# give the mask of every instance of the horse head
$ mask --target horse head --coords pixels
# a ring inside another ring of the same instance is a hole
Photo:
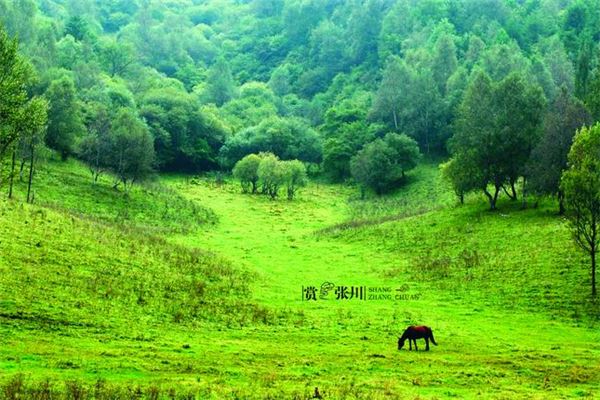
[[[398,340],[398,350],[401,350],[404,345],[405,341],[406,340],[402,337],[401,336]]]

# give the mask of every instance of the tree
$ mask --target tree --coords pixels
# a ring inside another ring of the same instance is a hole
[[[562,172],[567,168],[568,154],[577,130],[592,121],[582,102],[570,95],[567,88],[563,87],[548,111],[545,115],[543,125],[543,136],[533,151],[528,166],[528,186],[531,191],[539,195],[554,195],[558,197],[560,215],[564,214],[564,194],[560,188],[560,180]]]
[[[600,241],[600,124],[596,123],[593,127],[581,129],[576,135],[568,157],[570,167],[563,173],[561,181],[561,188],[565,196],[565,203],[573,237],[577,245],[590,256],[591,264],[591,274],[592,296],[596,297],[596,258]]]
[[[467,88],[464,99],[460,106],[455,128],[455,133],[450,142],[450,149],[456,168],[462,168],[460,172],[455,168],[453,175],[461,176],[473,170],[477,171],[476,175],[479,179],[472,181],[469,186],[460,185],[459,193],[478,189],[482,190],[488,199],[491,209],[495,209],[496,203],[501,187],[505,179],[503,171],[497,168],[497,162],[502,156],[496,155],[496,149],[500,148],[500,140],[495,129],[493,118],[493,85],[488,75],[478,70]],[[487,186],[491,183],[494,188],[494,192],[490,193]]]
[[[450,183],[461,204],[464,204],[464,198],[467,193],[473,189],[478,188],[481,180],[478,176],[478,172],[476,168],[468,168],[471,166],[464,164],[470,160],[462,160],[459,158],[453,158],[448,161],[440,165],[443,178]]]
[[[540,87],[526,85],[522,77],[512,74],[497,84],[493,84],[488,75],[478,70],[470,82],[461,105],[455,125],[455,133],[450,142],[450,149],[456,164],[453,168],[466,168],[464,172],[452,174],[459,176],[476,171],[477,180],[469,181],[472,186],[470,190],[478,189],[483,191],[490,203],[490,209],[494,210],[501,189],[510,197],[516,200],[517,195],[515,185],[519,177],[525,174],[525,166],[536,140],[544,104]],[[490,185],[494,188],[491,193],[488,188]],[[511,193],[505,188],[509,185]]]
[[[34,97],[27,105],[26,113],[28,120],[23,122],[22,128],[23,137],[27,146],[29,162],[29,170],[27,194],[27,202],[33,202],[32,186],[33,182],[35,161],[36,161],[36,150],[40,144],[43,144],[47,121],[48,103],[44,98]]]
[[[390,132],[385,136],[384,140],[389,147],[394,151],[395,162],[400,170],[403,178],[405,177],[405,173],[415,168],[420,160],[421,154],[417,142],[411,138],[404,134],[398,134]]]
[[[33,177],[34,165],[36,158],[36,150],[41,141],[42,143],[46,127],[48,105],[46,101],[39,97],[35,97],[27,102],[20,117],[15,125],[19,138],[13,149],[10,175],[9,176],[9,192],[8,197],[12,198],[17,156],[20,158],[20,176],[21,180],[26,163],[29,162],[29,176],[28,183],[27,202],[30,202],[31,196],[31,190]]]
[[[287,194],[288,200],[293,200],[296,194],[297,190],[301,187],[305,186],[308,180],[306,167],[301,161],[297,160],[292,160],[288,161],[283,161],[285,172],[285,183],[287,187]]]
[[[45,94],[45,96],[49,103],[49,112],[48,129],[46,137],[46,144],[60,153],[63,161],[74,152],[76,138],[80,137],[84,130],[84,128],[81,118],[81,111],[76,96],[75,87],[72,79],[64,77],[52,82]]]
[[[408,102],[408,85],[411,79],[410,72],[404,61],[398,57],[390,57],[386,64],[381,83],[378,90],[375,95],[371,112],[372,117],[381,119],[387,123],[391,121],[391,125],[395,130],[399,129],[401,124],[400,117],[403,108]]]
[[[288,118],[272,117],[262,121],[259,125],[247,128],[228,138],[219,152],[225,166],[231,166],[248,154],[263,152],[269,152],[285,160],[298,159],[305,162],[314,163],[320,163],[322,159],[322,144],[320,136],[302,120],[295,118]]]
[[[382,139],[377,139],[368,144],[351,159],[350,166],[353,178],[361,185],[361,194],[364,198],[365,188],[371,188],[379,195],[385,191],[390,189],[398,182],[405,177],[405,173],[415,167],[421,155],[416,142],[404,134],[389,133]]]
[[[0,166],[3,164],[4,158],[15,142],[19,137],[18,124],[25,115],[25,109],[27,102],[27,98],[26,85],[30,78],[30,71],[28,65],[18,53],[18,42],[14,39],[10,39],[6,32],[0,28]]]
[[[88,34],[89,30],[87,22],[83,18],[79,16],[75,15],[70,18],[67,22],[65,26],[65,35],[69,35],[78,41],[85,39]]]
[[[235,164],[232,172],[234,177],[239,180],[242,187],[242,191],[245,193],[249,191],[254,195],[257,191],[257,187],[259,178],[258,171],[262,159],[260,155],[254,154],[249,154]]]
[[[220,107],[235,96],[235,84],[229,66],[224,58],[219,58],[213,66],[208,70],[207,85],[204,95],[206,102],[211,102]]]
[[[115,187],[122,183],[126,192],[128,189],[128,185],[132,186],[135,182],[145,179],[153,170],[153,166],[155,158],[153,141],[146,124],[137,117],[131,110],[125,109],[121,109],[116,115],[111,133],[110,165],[117,178]]]
[[[110,155],[111,148],[110,137],[112,126],[113,113],[104,104],[97,102],[91,102],[86,105],[85,122],[87,129],[87,133],[79,143],[77,154],[88,166],[92,175],[94,185],[97,182],[101,174],[109,169]]]
[[[451,35],[445,34],[440,36],[436,43],[436,47],[432,63],[432,73],[439,92],[444,96],[446,92],[446,85],[449,77],[454,73],[458,66],[455,43]]]
[[[510,75],[496,85],[494,92],[494,115],[496,131],[500,136],[498,159],[498,167],[504,170],[510,190],[510,194],[504,185],[502,187],[506,194],[513,200],[517,200],[516,183],[519,178],[526,175],[526,165],[533,149],[539,139],[539,134],[545,102],[541,88],[537,86],[527,85],[523,76],[516,73]]]
[[[101,43],[100,51],[101,61],[105,69],[111,77],[118,75],[124,75],[137,60],[134,51],[132,44],[128,43],[121,44],[114,40],[107,40]]]
[[[396,167],[394,158],[395,152],[386,142],[381,139],[378,139],[368,144],[351,159],[350,166],[352,175],[355,180],[361,187],[361,197],[364,197],[366,188],[371,188],[379,195],[389,188],[391,184],[401,178],[402,173],[400,169]]]
[[[278,158],[274,154],[267,153],[263,157],[258,169],[258,175],[263,187],[263,194],[269,195],[274,200],[278,195],[281,187],[285,182],[286,176],[286,171],[284,166]]]
[[[375,133],[376,125],[369,125],[364,121],[355,121],[348,123],[340,124],[335,135],[326,140],[323,146],[323,167],[325,172],[335,181],[341,181],[351,176],[350,159],[367,144],[375,139]]]
[[[217,168],[217,156],[219,148],[223,145],[226,133],[219,124],[214,124],[202,110],[198,101],[181,87],[164,87],[147,91],[141,101],[140,114],[146,121],[154,138],[158,164],[163,170],[203,171]]]
[[[600,65],[595,70],[590,80],[588,88],[588,92],[586,100],[586,104],[595,121],[600,121]]]

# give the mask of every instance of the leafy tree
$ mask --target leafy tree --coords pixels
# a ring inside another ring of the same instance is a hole
[[[369,125],[364,121],[355,121],[350,123],[340,124],[335,136],[333,136],[325,141],[323,147],[323,167],[325,172],[335,181],[341,181],[351,176],[350,159],[368,143],[374,140],[376,136],[375,131],[379,128],[375,125]]]
[[[403,134],[388,133],[384,139],[378,139],[368,144],[352,158],[350,164],[352,175],[357,182],[361,185],[361,193],[364,198],[365,188],[371,188],[379,195],[385,191],[391,189],[395,183],[405,177],[405,172],[414,168],[417,164],[420,157],[420,153],[417,144],[414,140]]]
[[[117,75],[125,75],[131,67],[137,60],[133,46],[129,43],[119,43],[115,40],[106,40],[100,43],[100,58],[104,68],[112,78]]]
[[[439,92],[443,95],[446,93],[446,86],[448,79],[456,70],[458,66],[458,62],[456,52],[456,47],[452,36],[445,34],[438,38],[432,63],[432,70],[433,78],[437,86]]]
[[[440,165],[443,178],[450,183],[461,204],[464,204],[464,198],[466,194],[475,188],[478,188],[480,184],[481,178],[478,177],[479,171],[471,166],[464,164],[469,161],[469,159],[463,160],[455,157]]]
[[[302,161],[313,163],[320,163],[322,156],[322,147],[321,140],[318,134],[301,120],[293,118],[283,118],[275,117],[264,120],[258,125],[241,131],[227,139],[220,152],[224,165],[232,165],[249,153],[270,152],[285,160],[298,159]]]
[[[397,57],[391,57],[386,64],[382,80],[373,102],[373,106],[371,113],[374,118],[378,118],[388,123],[391,122],[394,129],[399,130],[402,121],[400,121],[402,111],[407,105],[409,101],[408,96],[409,89],[407,85],[411,79],[410,73],[408,68],[403,60]]]
[[[527,85],[523,77],[518,74],[511,74],[496,86],[494,98],[494,115],[496,130],[501,138],[498,157],[499,165],[505,175],[511,190],[510,194],[505,190],[506,194],[513,200],[517,199],[515,184],[519,178],[526,175],[526,164],[530,157],[532,151],[538,141],[545,102],[541,89],[537,86]]]
[[[578,246],[590,256],[591,264],[591,276],[592,296],[596,296],[597,292],[596,285],[596,257],[600,243],[600,127],[600,123],[588,128],[584,127],[576,135],[568,157],[570,167],[563,173],[561,181],[561,188],[565,196],[565,203],[574,239]]]
[[[351,159],[350,166],[352,175],[355,180],[361,187],[361,195],[364,198],[366,188],[371,188],[379,195],[389,188],[391,184],[401,178],[402,173],[395,163],[395,152],[386,142],[381,139],[376,139],[375,141],[368,144]]]
[[[126,191],[136,182],[145,179],[153,170],[153,166],[155,157],[152,137],[145,123],[138,118],[131,110],[125,109],[121,109],[116,115],[111,132],[110,166],[116,177],[115,187],[122,183]]]
[[[476,171],[473,180],[464,181],[459,179],[453,180],[455,186],[461,194],[477,189],[482,189],[489,201],[491,209],[495,209],[497,198],[505,178],[502,170],[498,168],[497,163],[504,155],[497,155],[496,150],[500,148],[500,139],[495,129],[493,118],[493,85],[488,75],[479,70],[472,79],[466,91],[464,99],[459,110],[459,114],[456,124],[456,131],[450,142],[450,149],[453,156],[452,176],[461,177]],[[491,182],[494,188],[493,194],[488,191],[488,186]]]
[[[263,121],[270,118],[277,117],[278,113],[277,103],[279,102],[277,98],[268,85],[258,82],[248,82],[240,87],[240,92],[239,96],[221,107],[221,113],[226,120],[237,130],[241,130],[249,127],[258,125]]]
[[[87,134],[83,137],[78,146],[77,154],[88,166],[92,175],[94,185],[97,182],[101,174],[109,169],[110,165],[111,138],[112,120],[113,115],[102,103],[91,103],[86,108],[86,116]]]
[[[27,99],[26,85],[29,81],[30,77],[30,71],[27,64],[18,53],[18,44],[17,40],[9,38],[8,34],[0,28],[0,144],[0,165],[2,165],[4,158],[14,143],[19,137],[18,127],[17,126],[24,116]]]
[[[179,170],[196,171],[209,170],[217,167],[217,152],[222,145],[226,135],[221,126],[214,124],[202,110],[199,103],[181,88],[169,88],[151,89],[144,94],[140,111],[141,116],[146,120],[154,137],[158,163],[161,168],[168,170]]]
[[[588,88],[588,92],[586,100],[586,104],[595,121],[600,121],[600,65],[595,70],[590,81]]]
[[[28,102],[25,112],[27,119],[23,121],[21,126],[23,146],[27,150],[27,155],[23,154],[23,160],[28,159],[29,163],[29,169],[27,193],[27,202],[33,202],[33,196],[32,189],[35,166],[36,159],[38,154],[37,150],[40,145],[43,145],[48,115],[48,104],[46,100],[39,97],[35,97]]]
[[[263,188],[263,193],[269,195],[272,200],[278,197],[281,187],[285,184],[287,176],[287,172],[284,164],[273,154],[268,153],[263,155],[263,156],[258,169],[258,176]]]
[[[234,177],[239,180],[243,191],[245,193],[250,191],[253,194],[257,192],[259,179],[258,170],[262,159],[260,155],[254,154],[249,154],[235,164],[232,172]]]
[[[224,58],[219,58],[213,66],[209,69],[207,79],[207,85],[206,90],[203,96],[204,96],[206,102],[211,102],[220,107],[228,101],[235,97],[235,84],[229,66]]]
[[[528,168],[528,186],[534,193],[542,195],[556,195],[559,202],[559,214],[564,214],[564,194],[560,188],[560,180],[562,172],[567,168],[567,157],[577,130],[591,122],[590,116],[582,103],[570,95],[566,87],[563,87],[548,111],[546,112],[543,124],[543,135],[540,141],[534,149],[532,153]]]
[[[389,147],[395,152],[394,156],[397,166],[400,170],[403,178],[405,177],[405,173],[415,168],[416,167],[421,156],[418,145],[416,141],[404,134],[389,133],[385,136],[384,140]]]
[[[297,160],[292,160],[288,161],[283,161],[285,172],[285,182],[287,189],[287,194],[288,200],[293,200],[299,188],[305,186],[308,180],[306,167],[301,161]]]
[[[84,128],[81,118],[81,110],[76,95],[75,87],[73,81],[68,78],[64,77],[52,82],[45,94],[45,96],[49,103],[49,108],[48,129],[46,137],[46,144],[59,152],[64,160],[74,152],[76,139],[81,136]]]
[[[482,190],[488,199],[491,209],[495,209],[499,193],[503,189],[511,198],[516,199],[515,185],[518,178],[525,174],[525,166],[536,140],[544,103],[540,87],[530,87],[525,84],[522,78],[517,75],[511,75],[495,86],[486,73],[478,71],[470,82],[461,105],[455,127],[455,133],[449,146],[457,167],[464,167],[467,171],[455,172],[451,175],[460,176],[477,171],[472,175],[478,179],[468,181],[470,188],[460,185],[463,190]],[[512,193],[507,192],[505,185],[510,185]],[[488,190],[489,184],[493,187],[493,193]]]
[[[80,16],[74,14],[67,22],[65,26],[65,35],[69,35],[78,41],[81,41],[85,39],[89,32],[88,23]]]

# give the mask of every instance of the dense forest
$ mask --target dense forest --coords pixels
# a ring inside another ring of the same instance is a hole
[[[18,38],[20,51],[32,67],[27,79],[29,96],[44,96],[50,109],[45,143],[65,157],[76,156],[87,162],[96,173],[113,169],[125,182],[140,179],[152,170],[194,172],[219,169],[230,170],[238,160],[251,153],[270,152],[284,160],[297,159],[309,164],[309,171],[320,172],[337,181],[352,177],[379,192],[388,186],[372,169],[395,169],[388,180],[395,181],[418,157],[413,141],[419,145],[420,152],[429,156],[455,154],[456,163],[448,175],[457,175],[456,164],[463,164],[460,148],[473,145],[464,137],[449,141],[455,132],[465,133],[471,124],[503,124],[502,118],[515,118],[511,139],[498,152],[515,155],[507,179],[511,185],[525,173],[532,150],[541,142],[544,115],[553,115],[556,107],[588,107],[575,126],[600,118],[600,74],[599,70],[600,4],[595,0],[547,0],[513,1],[487,0],[450,1],[382,0],[323,1],[231,0],[183,1],[4,0],[0,2],[0,20],[10,36]],[[484,111],[460,106],[470,102],[482,104],[483,86],[507,95]],[[118,159],[134,159],[136,165],[120,166],[108,156],[125,148],[129,150]],[[405,157],[404,165],[391,165],[389,154],[397,155],[399,150]],[[456,185],[459,192],[474,185],[463,180]],[[489,119],[499,108],[506,112],[495,121]],[[521,128],[519,118],[526,119],[529,126]],[[389,133],[399,134],[384,141]]]

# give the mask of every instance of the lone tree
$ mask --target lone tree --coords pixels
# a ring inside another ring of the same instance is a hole
[[[262,159],[260,155],[254,154],[249,154],[235,164],[232,172],[234,177],[239,180],[242,187],[242,191],[246,193],[250,191],[253,195],[257,192],[259,179],[258,170]]]
[[[568,157],[569,169],[563,173],[561,181],[561,188],[565,196],[565,204],[574,240],[579,247],[590,255],[591,262],[591,270],[592,296],[597,296],[596,283],[596,257],[600,240],[600,122],[592,127],[581,129],[576,135]]]

